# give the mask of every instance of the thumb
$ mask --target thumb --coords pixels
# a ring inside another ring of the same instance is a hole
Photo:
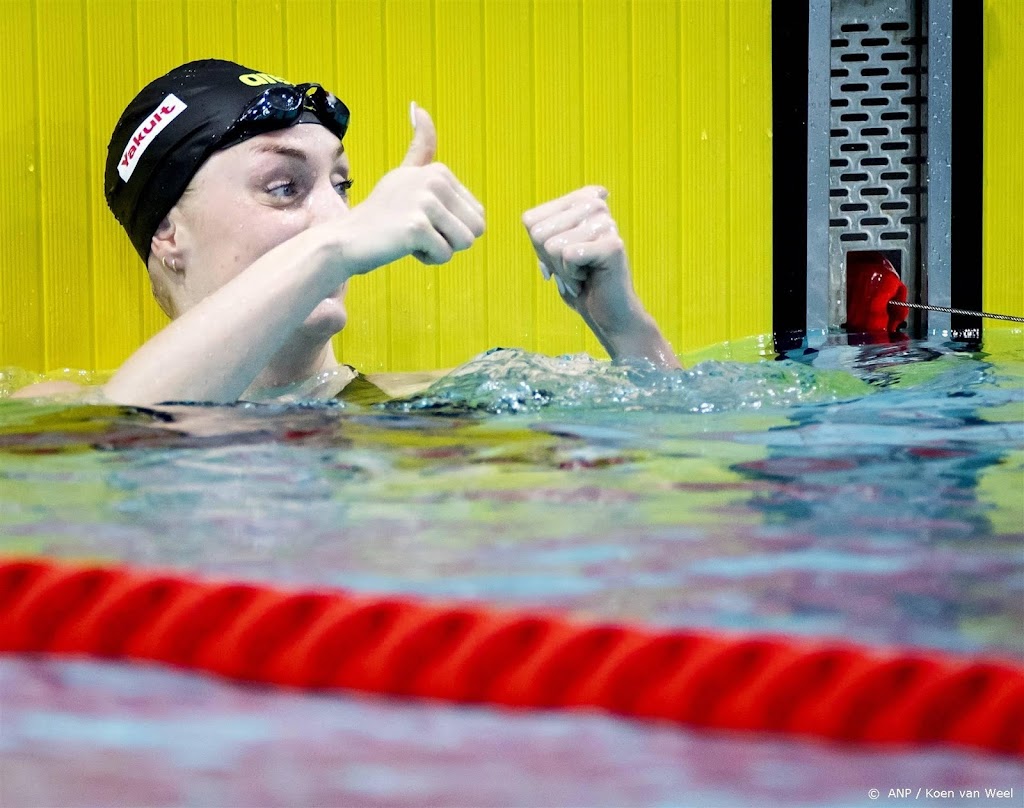
[[[427,111],[419,107],[412,101],[410,112],[414,133],[410,146],[402,163],[403,166],[425,166],[434,161],[437,145],[436,131],[432,120]]]

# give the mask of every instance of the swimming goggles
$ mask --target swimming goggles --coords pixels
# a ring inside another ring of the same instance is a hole
[[[251,103],[227,131],[219,144],[219,148],[224,148],[254,136],[292,125],[305,112],[312,112],[323,125],[341,140],[347,131],[350,111],[343,102],[316,83],[305,83],[296,85],[279,85],[269,88]]]

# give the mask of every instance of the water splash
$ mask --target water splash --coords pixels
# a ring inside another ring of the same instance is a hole
[[[385,407],[406,412],[423,410],[462,412],[513,413],[535,412],[546,407],[564,408],[667,411],[705,413],[857,398],[873,391],[871,385],[844,371],[819,370],[789,360],[751,364],[710,360],[686,370],[665,372],[643,364],[611,364],[580,354],[552,357],[515,349],[494,349],[474,358],[416,396],[389,403]]]

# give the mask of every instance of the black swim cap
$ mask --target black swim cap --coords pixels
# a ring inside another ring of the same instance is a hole
[[[128,235],[144,263],[148,260],[152,236],[163,219],[180,198],[192,178],[211,153],[219,147],[224,136],[248,106],[271,86],[289,84],[285,80],[226,60],[206,59],[187,63],[154,80],[141,90],[125,109],[115,128],[108,146],[105,174],[105,196],[111,210]]]

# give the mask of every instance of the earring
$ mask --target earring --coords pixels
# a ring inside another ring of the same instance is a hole
[[[173,258],[169,267],[165,257],[162,257],[161,260],[165,268],[177,274],[176,258]]]

